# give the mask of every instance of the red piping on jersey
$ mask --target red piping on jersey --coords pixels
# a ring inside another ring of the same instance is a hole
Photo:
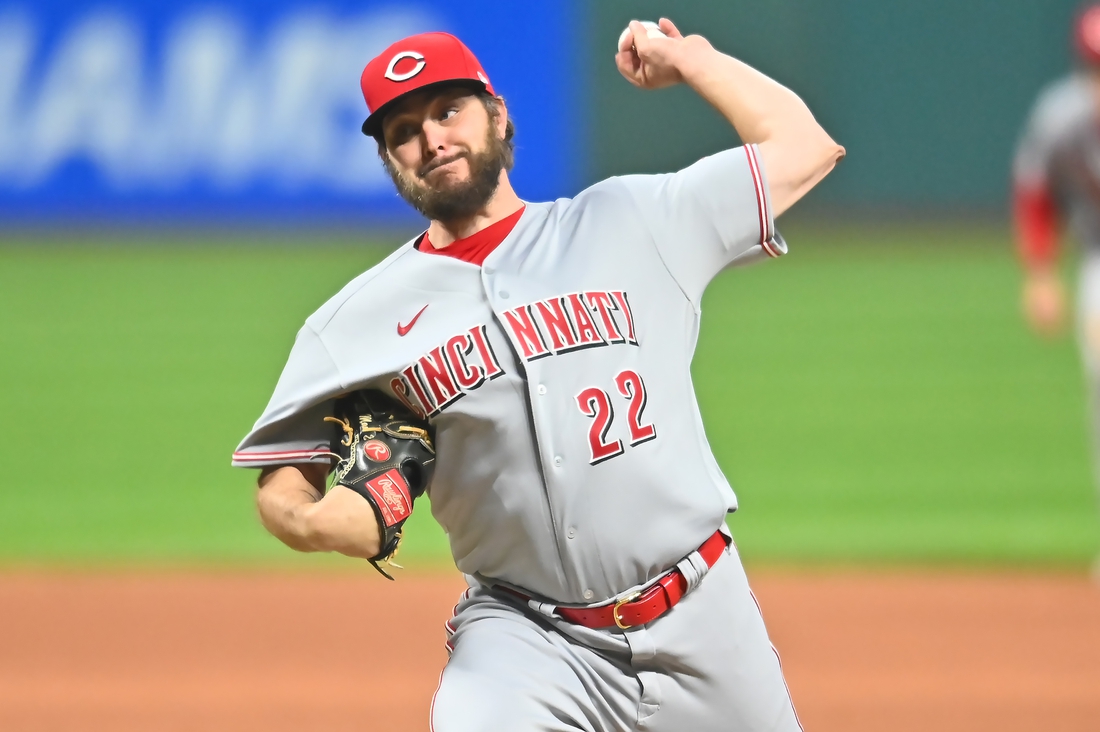
[[[769,643],[780,667],[781,675],[783,678],[784,686],[795,717],[796,723],[801,732],[805,732],[798,715],[797,710],[794,705],[792,697],[784,675],[782,673],[782,661],[779,653],[774,643]],[[763,621],[763,613],[758,599],[750,588],[749,593],[757,609],[762,621]]]
[[[281,461],[285,462],[306,461],[319,456],[331,455],[330,451],[325,449],[309,450],[272,451],[262,452],[233,452],[233,460],[239,462],[250,462]]]
[[[454,648],[451,638],[457,632],[451,622],[457,617],[459,605],[469,597],[471,589],[466,589],[458,601],[455,605],[450,618],[445,623],[446,641],[445,646],[449,656],[453,652]],[[434,710],[436,699],[441,688],[443,671],[441,670],[436,690],[433,694],[429,712],[429,726],[430,732],[434,732]]]
[[[436,699],[442,684],[442,677],[445,669],[440,672],[436,690],[433,694],[429,711],[429,732],[435,732],[434,721],[434,710]]]
[[[773,258],[780,256],[780,252],[776,251],[772,245],[772,233],[770,223],[770,212],[768,208],[767,192],[765,190],[758,157],[755,148],[751,145],[744,145],[745,150],[757,200],[759,224],[761,233],[760,240],[761,246],[767,255]]]
[[[1049,266],[1058,258],[1058,212],[1056,204],[1048,188],[1044,185],[1028,186],[1016,185],[1013,197],[1013,209],[1018,241],[1018,252],[1024,264],[1029,268],[1039,268]]]

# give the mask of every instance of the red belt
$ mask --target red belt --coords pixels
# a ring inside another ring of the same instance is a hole
[[[643,590],[629,595],[614,603],[591,608],[557,607],[554,612],[566,620],[593,629],[615,627],[626,629],[652,622],[664,614],[680,601],[688,589],[688,581],[677,567],[660,576],[655,583]],[[728,537],[718,530],[697,550],[708,566],[712,568],[728,545]],[[510,588],[502,588],[526,600],[532,599]]]

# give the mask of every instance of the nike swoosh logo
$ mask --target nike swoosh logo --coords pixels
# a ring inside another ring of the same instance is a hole
[[[412,319],[407,325],[403,325],[399,322],[397,325],[397,332],[399,336],[403,337],[410,331],[424,311],[427,309],[428,305],[425,305]]]

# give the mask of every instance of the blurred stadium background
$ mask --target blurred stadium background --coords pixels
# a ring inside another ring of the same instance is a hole
[[[481,56],[520,125],[516,189],[530,201],[566,195],[610,174],[670,170],[736,142],[728,126],[686,88],[642,94],[621,80],[610,61],[613,42],[626,20],[665,13],[798,90],[850,154],[840,168],[783,222],[793,255],[761,270],[723,275],[709,293],[695,374],[712,441],[743,502],[733,522],[749,562],[1031,564],[1082,568],[1100,547],[1078,364],[1070,338],[1048,344],[1031,337],[1018,318],[1017,281],[1006,211],[1009,161],[1016,136],[1037,89],[1070,67],[1073,0],[879,3],[868,0],[677,4],[616,0],[503,4],[300,2],[42,2],[0,5],[0,361],[4,482],[0,497],[0,560],[9,565],[133,563],[330,562],[293,556],[260,530],[252,509],[252,472],[230,470],[227,455],[263,407],[300,321],[335,290],[421,226],[397,197],[358,126],[364,111],[356,80],[365,61],[395,37],[430,27],[456,31]],[[403,554],[410,564],[448,564],[444,537],[422,510]]]

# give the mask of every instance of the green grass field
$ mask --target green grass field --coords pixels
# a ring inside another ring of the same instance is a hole
[[[747,561],[794,563],[1015,564],[1082,567],[1100,548],[1100,531],[1090,475],[1082,385],[1073,342],[1040,343],[1017,319],[1017,276],[1004,231],[975,228],[803,228],[791,230],[792,254],[779,262],[719,276],[707,295],[694,375],[713,447],[740,495],[742,510],[730,520]],[[252,472],[229,468],[229,454],[266,402],[300,322],[347,280],[385,255],[387,249],[346,240],[264,246],[231,240],[164,243],[151,240],[112,245],[6,240],[0,248],[0,561],[9,565],[136,563],[198,564],[255,563],[339,567],[353,560],[298,557],[265,534],[253,516]],[[445,538],[423,507],[414,517],[402,558],[410,565],[448,562]]]

